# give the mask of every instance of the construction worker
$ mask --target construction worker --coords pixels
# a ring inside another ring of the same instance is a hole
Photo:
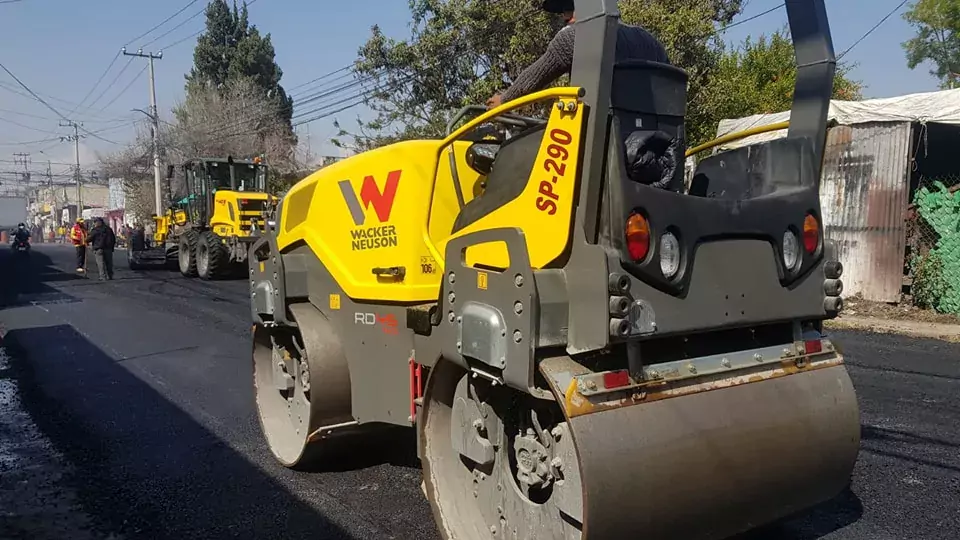
[[[549,43],[544,54],[519,74],[507,90],[488,99],[486,103],[489,108],[494,108],[504,103],[545,88],[562,75],[571,72],[574,51],[575,17],[573,0],[543,0],[542,7],[545,11],[560,15],[566,24]],[[641,27],[620,23],[617,34],[616,60],[629,60],[633,59],[669,63],[665,48],[655,37]]]
[[[97,217],[94,221],[94,225],[90,232],[87,242],[91,245],[95,255],[95,259],[98,267],[100,281],[109,280],[113,280],[113,254],[116,243],[116,236],[114,232],[105,222],[103,218]]]
[[[60,243],[66,243],[66,237],[67,231],[66,227],[62,224],[60,224],[57,229],[57,235],[59,239]]]
[[[87,233],[83,218],[77,218],[77,219],[70,231],[70,239],[76,250],[76,258],[77,266],[76,270],[79,274],[85,272]]]

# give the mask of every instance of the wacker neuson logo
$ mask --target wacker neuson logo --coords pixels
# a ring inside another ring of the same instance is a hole
[[[372,175],[366,176],[362,183],[358,198],[350,180],[342,180],[338,184],[356,227],[351,231],[352,239],[352,250],[356,251],[398,246],[398,241],[395,226],[385,224],[389,221],[401,175],[403,170],[396,170],[388,173],[384,187],[381,191]],[[379,224],[375,226],[365,226],[367,212],[372,206]]]

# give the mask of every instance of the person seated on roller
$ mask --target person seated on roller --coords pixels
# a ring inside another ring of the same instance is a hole
[[[575,25],[574,0],[543,0],[543,10],[561,14],[566,24],[550,42],[545,53],[521,73],[507,90],[488,99],[486,103],[488,109],[497,107],[512,100],[546,88],[563,74],[569,74],[572,68],[575,44]],[[659,188],[672,189],[675,184],[682,157],[683,140],[658,130],[653,131],[638,129],[628,134],[623,141],[627,176],[634,181]],[[619,22],[617,32],[615,61],[645,60],[666,64],[670,63],[667,53],[662,43],[644,28]]]
[[[544,54],[524,70],[520,74],[507,90],[488,99],[486,105],[491,109],[520,97],[546,88],[563,74],[569,74],[573,63],[575,39],[575,26],[574,0],[543,0],[543,9],[548,12],[560,14],[567,25],[559,31],[549,44]],[[625,24],[620,22],[617,34],[616,61],[635,60],[645,60],[663,63],[669,63],[665,48],[655,37],[642,27]]]

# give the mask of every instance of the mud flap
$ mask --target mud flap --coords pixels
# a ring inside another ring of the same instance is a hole
[[[576,447],[582,484],[584,539],[630,538],[704,540],[720,539],[775,521],[834,497],[848,485],[859,447],[859,411],[850,379],[837,354],[834,359],[801,371],[773,369],[715,383],[696,383],[678,393],[648,390],[601,401],[579,394],[575,378],[587,371],[568,357],[545,359],[540,366],[566,416]]]
[[[538,397],[549,397],[549,393],[535,387],[533,362],[539,301],[523,232],[516,228],[501,228],[474,232],[450,240],[445,249],[444,295],[440,327],[442,356],[481,376]],[[506,244],[510,267],[503,270],[491,270],[474,268],[466,263],[465,252],[468,247],[499,242]]]
[[[254,322],[268,326],[276,325],[297,326],[288,316],[286,304],[287,297],[285,287],[285,271],[283,261],[278,249],[275,236],[267,233],[251,245],[248,254],[248,268],[250,288],[252,317]]]

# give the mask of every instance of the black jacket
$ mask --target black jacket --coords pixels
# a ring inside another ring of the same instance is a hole
[[[116,243],[116,239],[114,231],[108,225],[102,225],[94,228],[89,234],[88,241],[94,250],[104,250],[113,251]]]

